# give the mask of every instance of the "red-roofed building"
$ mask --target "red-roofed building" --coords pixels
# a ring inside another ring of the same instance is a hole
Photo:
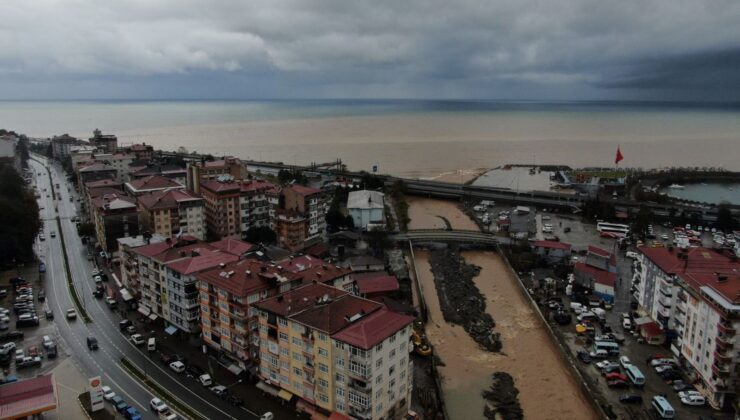
[[[266,382],[298,397],[300,404],[311,404],[321,414],[330,415],[333,411],[354,418],[371,419],[392,418],[392,413],[405,413],[408,409],[411,385],[412,366],[409,357],[409,344],[413,317],[389,311],[383,304],[355,296],[341,290],[320,284],[310,284],[256,303],[259,312],[260,350],[260,377]]]
[[[237,261],[239,257],[210,248],[193,249],[189,258],[182,258],[166,264],[166,281],[169,306],[168,316],[164,317],[170,324],[187,333],[197,333],[200,329],[200,303],[197,274],[216,267],[225,267],[226,264]]]
[[[730,405],[734,399],[735,385],[738,379],[737,346],[739,341],[736,333],[740,326],[740,261],[733,255],[723,254],[707,248],[698,248],[681,249],[640,247],[640,268],[632,281],[636,289],[634,296],[638,300],[639,310],[658,322],[665,331],[673,331],[677,337],[672,341],[671,350],[687,371],[691,380],[700,382],[702,390],[710,404],[716,408]]]
[[[145,142],[140,144],[134,144],[123,148],[123,150],[130,154],[134,155],[136,160],[144,160],[148,161],[151,160],[154,154],[154,150],[152,145],[147,145]]]
[[[29,417],[56,409],[57,405],[57,393],[56,384],[53,374],[43,375],[0,386],[0,419],[19,419]]]
[[[614,273],[616,273],[616,259],[615,255],[604,249],[594,246],[589,245],[587,251],[585,263],[596,268]]]
[[[140,226],[139,221],[139,212],[135,200],[124,193],[118,193],[114,194],[107,194],[91,199],[91,218],[95,225],[96,235],[98,243],[102,250],[109,253],[113,253],[117,251],[118,245],[117,239],[119,238],[139,235]]]
[[[608,303],[613,304],[615,295],[616,278],[616,274],[608,271],[597,268],[581,262],[577,262],[574,267],[573,271],[575,283],[580,286],[590,290],[593,295]]]
[[[247,242],[231,238],[226,238],[215,242],[211,242],[210,245],[217,249],[237,256],[241,258],[244,257],[255,249],[255,245]]]
[[[384,272],[371,272],[367,273],[360,273],[353,276],[357,291],[360,296],[369,299],[377,300],[382,297],[399,290],[399,283],[397,278]]]
[[[318,189],[295,184],[284,187],[281,193],[284,199],[284,204],[282,208],[288,213],[293,213],[300,216],[306,220],[305,229],[305,247],[321,241],[326,237],[326,223],[325,219],[329,206],[328,195],[323,191]]]
[[[566,263],[570,260],[571,254],[571,245],[567,243],[555,241],[533,241],[532,246],[533,252],[546,260],[551,264]]]
[[[205,241],[206,233],[205,200],[183,189],[170,189],[139,195],[137,199],[141,213],[141,221],[144,228],[152,232],[168,237],[175,235],[187,234]]]
[[[267,198],[267,194],[275,189],[274,185],[266,181],[258,180],[242,181],[226,176],[213,180],[205,180],[200,183],[200,190],[206,202],[206,220],[209,231],[214,235],[220,237],[239,235],[243,238],[251,228],[270,227],[270,204]]]

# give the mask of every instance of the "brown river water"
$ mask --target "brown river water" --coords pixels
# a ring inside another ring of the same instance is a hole
[[[581,392],[575,380],[560,357],[558,351],[520,290],[516,279],[496,252],[488,251],[466,251],[462,253],[467,262],[481,267],[481,273],[474,280],[487,302],[487,310],[496,321],[503,343],[503,352],[499,354],[488,352],[480,348],[461,327],[445,322],[440,309],[427,251],[415,250],[420,284],[429,309],[430,321],[427,326],[427,334],[436,351],[446,366],[438,368],[443,377],[443,394],[451,420],[483,418],[484,400],[480,393],[490,386],[491,374],[497,371],[505,371],[512,375],[520,392],[519,397],[526,419],[592,419],[597,417]],[[445,216],[456,229],[474,229],[475,225],[451,202],[414,198],[410,202],[411,228],[436,228],[445,226],[436,215]]]

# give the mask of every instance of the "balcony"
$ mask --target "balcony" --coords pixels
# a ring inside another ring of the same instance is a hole
[[[725,349],[732,348],[734,345],[734,337],[732,336],[725,335],[719,334],[716,339],[718,349],[719,348]]]
[[[731,372],[729,366],[726,365],[716,360],[712,366],[712,370],[714,374],[721,377],[725,377],[729,376]]]
[[[714,352],[714,356],[716,360],[718,360],[723,363],[727,363],[731,362],[732,358],[733,357],[731,352],[721,352],[718,350]]]
[[[675,308],[680,312],[683,314],[686,314],[687,312],[687,306],[685,302],[679,299],[676,303]]]
[[[673,292],[672,287],[668,286],[660,286],[659,288],[659,292],[664,296],[668,297],[672,297]]]
[[[360,404],[349,399],[349,410],[348,414],[351,416],[361,420],[370,420],[372,417],[371,411],[369,407],[360,405]]]
[[[718,329],[718,331],[722,334],[734,334],[735,330],[730,322],[721,320],[717,325]]]
[[[671,299],[663,297],[660,297],[658,300],[659,304],[663,307],[665,308],[669,308],[672,306],[672,302]]]
[[[372,391],[372,388],[369,383],[363,381],[351,380],[349,383],[349,387],[353,390],[357,391],[358,393],[365,394],[369,397]]]
[[[658,317],[660,318],[664,318],[666,322],[670,317],[670,312],[669,308],[668,308],[660,306],[658,308]],[[660,321],[663,322],[665,321]]]

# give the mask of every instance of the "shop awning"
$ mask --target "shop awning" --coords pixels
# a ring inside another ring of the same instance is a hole
[[[169,326],[164,330],[168,335],[172,335],[177,332],[177,328],[174,326]]]
[[[262,391],[273,396],[278,396],[279,392],[280,391],[276,388],[268,384],[263,381],[261,381],[257,383],[256,387]]]
[[[151,321],[155,321],[157,319],[157,315],[153,313],[151,313],[148,317]]]
[[[138,307],[137,311],[141,314],[145,316],[149,316],[151,312],[150,308],[142,305]]]
[[[121,296],[124,301],[127,302],[128,302],[134,299],[133,297],[127,289],[123,288],[120,291]]]
[[[278,394],[278,396],[286,401],[290,401],[293,397],[293,394],[285,390],[280,390]]]
[[[228,370],[235,375],[239,376],[242,372],[243,374],[244,369],[235,364],[230,364],[227,369]]]

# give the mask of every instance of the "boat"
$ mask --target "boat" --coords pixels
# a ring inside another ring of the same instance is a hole
[[[677,184],[672,184],[667,188],[673,189],[677,189],[681,190],[684,189],[684,186]]]

